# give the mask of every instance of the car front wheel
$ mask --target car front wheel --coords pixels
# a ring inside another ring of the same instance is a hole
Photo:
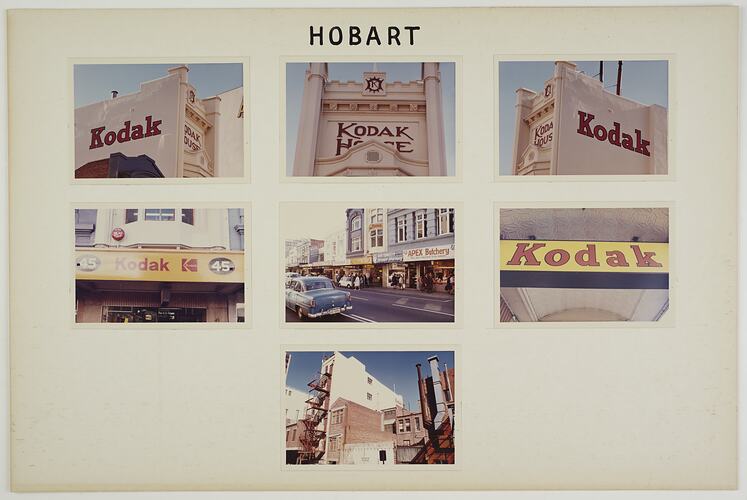
[[[302,321],[305,320],[305,316],[303,314],[302,309],[299,305],[296,310],[298,319]]]

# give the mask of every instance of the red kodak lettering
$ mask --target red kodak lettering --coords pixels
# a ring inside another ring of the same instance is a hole
[[[104,145],[101,139],[101,135],[105,128],[106,127],[100,127],[91,129],[91,142],[88,149],[95,149],[101,147]]]
[[[656,254],[655,252],[642,252],[639,245],[630,245],[636,258],[636,263],[637,267],[664,267],[661,263],[655,261],[653,258]]]
[[[632,135],[621,131],[621,126],[619,122],[613,122],[613,127],[609,129],[605,126],[601,124],[592,125],[595,115],[582,111],[578,111],[579,122],[577,130],[577,133],[597,140],[601,142],[608,142],[612,145],[650,157],[650,152],[648,148],[650,145],[650,141],[643,139],[641,129],[634,129],[635,137],[635,144]]]
[[[145,133],[143,133],[144,127],[140,124],[132,125],[130,120],[125,121],[122,128],[117,131],[110,130],[105,133],[107,127],[98,127],[90,130],[91,138],[89,149],[97,149],[105,145],[110,146],[115,143],[124,143],[148,137],[159,135],[162,133],[160,127],[163,120],[153,120],[152,114],[145,117]]]
[[[544,259],[547,264],[554,267],[561,266],[565,264],[569,261],[570,257],[569,252],[563,249],[554,249],[548,252],[547,252]]]
[[[518,243],[515,251],[511,259],[507,263],[507,265],[511,265],[518,266],[522,265],[522,258],[525,262],[525,265],[532,266],[539,266],[540,264],[539,260],[535,257],[534,252],[541,248],[545,247],[546,243],[534,243],[530,248],[528,243]]]
[[[630,267],[622,251],[617,250],[612,251],[607,251],[606,254],[607,257],[606,262],[610,267]]]
[[[596,267],[600,265],[596,257],[596,245],[592,244],[587,244],[587,248],[584,250],[579,250],[575,255],[575,262],[580,266],[585,266]]]
[[[577,133],[588,136],[589,137],[593,137],[594,135],[592,132],[590,125],[591,121],[595,118],[595,115],[586,113],[582,111],[578,111],[579,121],[579,127],[578,125]]]

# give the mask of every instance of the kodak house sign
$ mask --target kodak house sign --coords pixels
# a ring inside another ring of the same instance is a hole
[[[414,151],[412,146],[415,139],[410,134],[410,126],[371,124],[360,123],[356,122],[338,122],[337,127],[335,156],[339,156],[352,147],[368,140],[374,139],[390,146],[400,153],[411,153]]]

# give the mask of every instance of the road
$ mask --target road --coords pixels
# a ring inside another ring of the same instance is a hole
[[[305,323],[328,322],[365,322],[369,323],[390,322],[454,322],[454,297],[441,293],[428,294],[414,291],[403,291],[379,288],[368,288],[361,290],[350,290],[353,306],[353,310],[339,315],[327,316],[316,319],[305,319]],[[286,307],[286,322],[299,322],[295,314]]]

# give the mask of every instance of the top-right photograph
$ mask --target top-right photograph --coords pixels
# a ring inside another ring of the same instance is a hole
[[[626,61],[499,61],[499,172],[501,176],[572,175],[666,175],[668,171],[667,149],[668,139],[668,60]]]

